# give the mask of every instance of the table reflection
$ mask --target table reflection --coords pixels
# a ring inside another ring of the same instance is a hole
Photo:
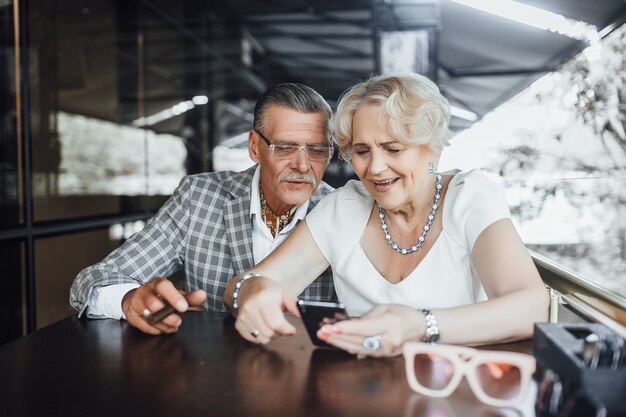
[[[418,394],[413,394],[407,401],[406,410],[403,417],[523,417],[522,411],[514,408],[496,408],[478,404],[474,402],[458,401],[451,401],[447,399],[430,398],[422,396]]]
[[[170,399],[180,398],[200,380],[204,371],[198,364],[198,359],[193,356],[182,341],[174,335],[163,335],[156,337],[139,333],[136,329],[127,327],[122,335],[122,368],[126,373],[125,378],[121,379],[126,385],[132,395],[141,398],[159,397],[164,404]]]
[[[312,352],[309,365],[307,392],[304,407],[309,408],[316,407],[322,416],[326,413],[338,415],[402,415],[403,411],[404,398],[411,392],[404,380],[404,364],[401,358],[394,358],[376,359],[372,358],[360,359],[341,351],[321,348]]]
[[[251,415],[259,415],[258,410],[262,410],[261,415],[267,415],[271,416],[286,415],[297,409],[301,401],[303,389],[303,376],[306,371],[303,364],[298,364],[295,359],[261,347],[251,346],[249,348],[241,352],[236,361],[236,389],[240,391],[240,407]]]

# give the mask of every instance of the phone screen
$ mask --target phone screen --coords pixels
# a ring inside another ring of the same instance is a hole
[[[332,324],[342,320],[349,319],[344,305],[340,303],[320,302],[309,301],[303,300],[299,300],[297,305],[310,338],[313,344],[317,346],[332,347],[318,338],[316,334],[318,329],[325,324]]]

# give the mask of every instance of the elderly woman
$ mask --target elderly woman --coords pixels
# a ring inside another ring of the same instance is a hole
[[[399,355],[404,342],[418,340],[477,345],[531,337],[534,322],[547,320],[548,295],[535,267],[512,223],[503,190],[479,171],[438,173],[437,163],[444,146],[448,144],[449,105],[434,83],[416,73],[374,77],[349,89],[341,98],[336,114],[335,127],[341,155],[349,159],[360,181],[351,181],[321,201],[283,245],[248,273],[231,279],[225,293],[225,303],[237,317],[236,328],[245,339],[262,345],[279,336],[294,334],[295,330],[282,314],[287,310],[297,315],[296,296],[330,265],[333,270],[336,292],[353,318],[324,326],[318,332],[319,339],[352,353],[376,356]]]

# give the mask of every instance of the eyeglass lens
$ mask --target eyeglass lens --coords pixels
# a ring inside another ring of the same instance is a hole
[[[520,368],[512,364],[496,362],[486,362],[476,367],[476,374],[479,385],[483,392],[492,398],[509,400],[518,397],[520,394],[522,377]]]
[[[481,390],[488,396],[495,399],[503,400],[507,400],[515,398],[520,395],[522,377],[520,368],[512,364],[496,362],[485,362],[477,366],[475,370],[475,375]],[[416,379],[420,385],[430,390],[437,391],[445,389],[450,383],[455,372],[455,364],[445,357],[434,353],[420,353],[415,356],[414,361],[414,368]]]
[[[316,145],[306,145],[305,148],[309,158],[316,160],[326,160],[331,156],[330,152],[332,149],[331,147]],[[301,147],[300,145],[273,145],[273,149],[274,155],[280,158],[288,158],[292,157],[295,153],[299,151]]]
[[[449,385],[454,374],[454,369],[455,365],[448,359],[444,356],[433,353],[421,353],[414,356],[414,365],[415,375],[417,380],[420,385],[428,389],[436,391],[445,389]]]
[[[281,159],[285,159],[292,158],[300,149],[304,148],[308,156],[311,160],[317,160],[321,161],[330,159],[334,152],[334,146],[327,146],[319,144],[307,145],[285,144],[272,144],[269,139],[258,130],[255,129],[256,132],[271,150],[274,157]]]

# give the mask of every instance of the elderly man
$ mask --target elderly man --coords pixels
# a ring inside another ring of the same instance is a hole
[[[243,172],[219,172],[185,176],[171,197],[145,227],[102,261],[81,271],[75,279],[70,292],[70,305],[89,318],[126,318],[130,324],[148,334],[174,333],[183,321],[179,315],[173,314],[156,323],[149,318],[169,303],[179,313],[202,306],[215,311],[226,311],[222,299],[228,279],[249,269],[265,257],[282,242],[320,199],[333,189],[321,180],[333,152],[330,134],[331,109],[321,96],[311,88],[300,84],[288,83],[272,87],[262,95],[255,106],[253,127],[249,133],[249,155],[257,165]],[[302,298],[316,300],[329,300],[335,297],[331,276],[328,270],[303,292]],[[186,293],[178,291],[165,277],[184,267]]]

